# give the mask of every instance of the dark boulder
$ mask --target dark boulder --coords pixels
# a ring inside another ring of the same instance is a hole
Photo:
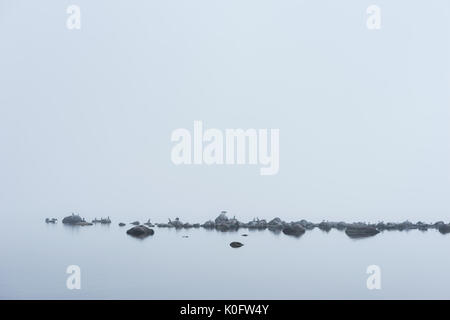
[[[215,224],[220,224],[228,222],[229,219],[228,218],[226,215],[226,211],[222,211],[220,215],[215,219]]]
[[[239,242],[231,242],[230,245],[232,248],[238,248],[243,246],[243,244]]]
[[[351,238],[361,238],[373,236],[379,233],[381,231],[377,230],[374,226],[371,226],[363,224],[355,224],[347,226],[345,233]]]
[[[215,228],[215,225],[214,221],[209,220],[209,221],[206,222],[201,226],[207,229],[211,229]]]
[[[318,228],[323,231],[328,232],[332,229],[333,224],[332,223],[323,221],[324,222],[322,222],[318,224]]]
[[[170,218],[168,223],[169,227],[176,227],[174,228],[179,229],[183,228],[184,224],[182,223],[178,217],[174,220],[173,222]]]
[[[307,230],[311,230],[315,228],[316,226],[315,224],[306,220],[303,219],[298,222],[296,223],[298,223]]]
[[[127,230],[127,234],[133,236],[133,237],[144,238],[146,237],[154,234],[154,230],[142,225],[137,226],[130,228],[132,229]]]
[[[84,221],[79,215],[75,215],[73,212],[72,215],[65,217],[62,221],[62,223],[66,224],[75,225]]]
[[[298,223],[291,223],[283,228],[282,232],[287,235],[292,236],[299,237],[305,233],[305,228]]]
[[[249,229],[262,229],[260,230],[267,228],[267,223],[265,219],[261,220],[258,218],[247,223],[245,226],[246,227]]]
[[[438,227],[438,231],[442,234],[446,234],[450,233],[450,224],[443,224]]]
[[[83,221],[82,221],[77,223],[74,225],[81,226],[91,226],[94,224],[89,222]]]
[[[119,226],[122,227],[126,225],[126,224],[121,222],[120,224],[119,222]]]
[[[279,230],[283,229],[284,222],[283,224],[283,222],[280,218],[276,217],[267,223],[267,226],[269,230]]]

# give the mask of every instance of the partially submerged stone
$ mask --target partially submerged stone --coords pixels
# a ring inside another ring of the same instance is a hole
[[[92,219],[92,223],[110,224],[111,222],[110,218],[108,217],[107,218],[103,218],[97,219],[96,217],[93,221]]]
[[[438,227],[438,231],[442,234],[446,234],[450,233],[450,224],[443,224]]]
[[[379,233],[380,231],[378,230],[373,226],[362,224],[355,224],[347,226],[345,233],[351,238],[361,238],[373,236]]]
[[[303,226],[298,223],[293,223],[286,225],[282,230],[283,233],[287,235],[292,236],[299,237],[304,234],[306,230],[305,229]]]
[[[243,246],[245,244],[243,244],[239,242],[231,242],[230,245],[232,248],[238,248]]]
[[[132,229],[127,230],[127,234],[134,237],[143,238],[154,234],[154,230],[142,225],[137,226],[130,228]]]
[[[63,224],[75,225],[79,223],[84,222],[84,219],[79,216],[80,215],[75,215],[73,212],[72,215],[65,217],[62,221]]]
[[[83,221],[82,221],[77,223],[74,225],[81,226],[91,226],[94,224],[89,222]]]

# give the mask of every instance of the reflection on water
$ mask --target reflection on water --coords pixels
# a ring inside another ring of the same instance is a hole
[[[81,299],[281,299],[325,299],[450,298],[448,271],[450,267],[450,260],[447,254],[450,241],[450,235],[442,235],[437,230],[400,232],[396,231],[383,232],[371,238],[351,239],[341,231],[334,230],[327,232],[315,229],[298,238],[267,230],[242,230],[227,232],[192,228],[179,230],[154,227],[155,235],[144,239],[137,239],[127,235],[125,231],[132,226],[119,227],[116,223],[79,227],[74,227],[61,224],[47,224],[41,220],[24,223],[1,224],[2,240],[0,244],[2,259],[0,266],[0,298]],[[66,268],[70,265],[78,265],[81,269],[81,290],[67,290],[66,285]],[[368,290],[366,286],[367,275],[366,270],[369,265],[378,265],[381,270],[381,290]],[[243,242],[243,247],[234,249],[228,245],[233,241]]]

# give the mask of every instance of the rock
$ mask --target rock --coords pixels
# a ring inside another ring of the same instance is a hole
[[[127,234],[133,236],[133,237],[144,238],[146,237],[154,234],[154,230],[142,225],[137,226],[130,228],[132,229],[127,230]]]
[[[183,236],[181,237],[183,238],[189,238],[189,236],[185,235]]]
[[[404,221],[404,222],[397,224],[396,229],[400,231],[413,229],[417,227],[412,223],[408,221]]]
[[[132,225],[138,226],[139,225],[140,225],[139,221],[135,221],[130,223]]]
[[[151,223],[150,220],[149,218],[146,223],[143,224],[149,227],[154,227],[154,224]]]
[[[231,242],[230,245],[232,248],[238,248],[243,246],[243,244],[239,242]]]
[[[306,220],[303,219],[298,222],[303,228],[304,228],[308,230],[311,230],[315,228],[317,226],[314,223],[306,221]]]
[[[258,218],[251,221],[244,226],[250,229],[263,229],[267,228],[267,223],[265,219],[261,220]]]
[[[109,217],[105,218],[98,219],[96,218],[91,222],[94,223],[109,224],[111,223],[111,221]]]
[[[214,221],[209,220],[209,221],[206,222],[201,226],[207,229],[211,229],[215,228],[215,225]]]
[[[427,231],[430,226],[429,224],[424,223],[420,221],[416,224],[418,229],[418,230],[425,231]]]
[[[174,227],[170,224],[166,223],[160,223],[156,224],[157,227],[162,228],[169,228]]]
[[[242,234],[243,237],[247,237],[249,235],[247,234]]]
[[[336,223],[336,229],[341,231],[344,230],[346,230],[344,229],[348,226],[347,225],[346,223],[341,221],[341,222]]]
[[[299,237],[305,233],[305,228],[298,223],[291,223],[283,228],[282,231],[284,234],[292,236]]]
[[[377,230],[374,226],[370,226],[365,224],[356,223],[358,224],[353,224],[346,227],[345,233],[351,238],[361,238],[373,236],[379,233],[381,231]]]
[[[46,218],[45,221],[47,223],[53,223],[53,224],[57,222],[57,219],[55,218]]]
[[[89,222],[83,221],[82,221],[77,223],[74,225],[81,226],[91,226],[94,224]]]
[[[173,221],[169,219],[169,221],[168,225],[172,227],[175,227],[177,229],[183,228],[183,223],[179,220],[178,216],[175,220],[176,221]]]
[[[220,224],[228,222],[229,219],[228,218],[226,215],[226,211],[222,211],[220,215],[215,219],[215,224]]]
[[[284,222],[279,218],[277,217],[268,222],[267,226],[269,230],[279,230],[283,229]]]
[[[323,221],[324,222],[319,223],[318,228],[323,231],[328,232],[332,229],[332,223]]]
[[[443,224],[438,227],[438,231],[442,234],[446,234],[450,233],[450,224]]]
[[[222,211],[220,215],[216,218],[214,222],[214,226],[217,230],[221,231],[236,230],[239,228],[239,221],[234,218],[230,219],[226,216],[226,211]]]
[[[84,221],[79,215],[75,215],[73,212],[72,215],[65,217],[62,221],[62,223],[66,224],[75,225]]]
[[[126,224],[121,222],[120,224],[119,222],[119,226],[122,227],[126,225]]]

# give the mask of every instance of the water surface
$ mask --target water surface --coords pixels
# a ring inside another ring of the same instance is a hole
[[[60,224],[45,224],[43,219],[28,221],[12,221],[1,224],[0,298],[5,299],[345,299],[435,298],[439,299],[450,298],[450,260],[448,256],[450,235],[445,236],[436,231],[383,232],[371,238],[354,240],[349,238],[342,232],[334,230],[327,233],[317,229],[306,232],[300,239],[267,231],[250,231],[245,229],[225,233],[200,229],[180,230],[155,228],[155,235],[142,240],[129,237],[125,231],[131,226],[119,227],[117,218],[110,226],[71,227]],[[374,264],[381,267],[381,290],[368,290],[366,286],[366,267]],[[81,290],[68,290],[66,286],[66,268],[70,265],[78,265],[81,269]],[[239,241],[245,244],[242,248],[234,249],[229,246],[230,241]],[[246,232],[249,237],[241,237]]]

